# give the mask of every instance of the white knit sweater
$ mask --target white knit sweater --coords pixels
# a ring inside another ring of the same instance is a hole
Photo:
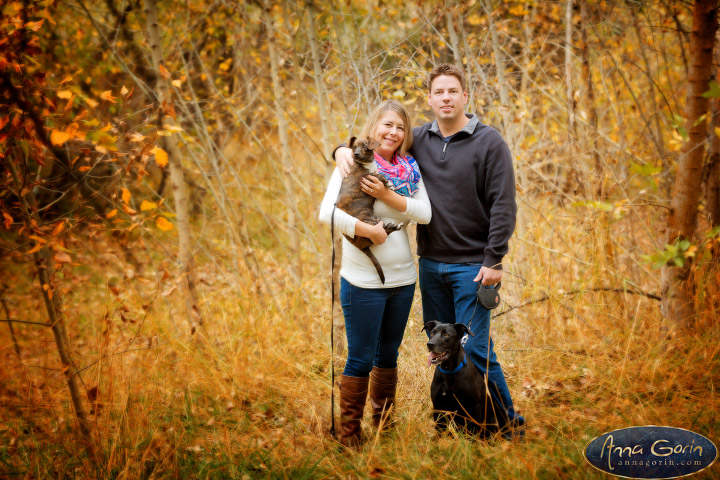
[[[384,285],[381,283],[375,267],[366,255],[344,238],[343,243],[342,265],[340,275],[353,285],[364,288],[386,288],[410,285],[416,281],[417,275],[413,256],[411,252],[406,227],[391,233],[382,245],[373,245],[369,247],[382,267],[386,280]],[[425,224],[429,223],[431,218],[431,207],[422,178],[418,185],[418,189],[412,197],[407,198],[407,208],[405,212],[399,212],[380,200],[376,200],[374,206],[375,215],[385,222],[403,223],[405,226],[410,222]],[[336,168],[331,178],[320,209],[319,219],[326,224],[330,223],[333,208],[341,187],[342,177]],[[354,238],[355,232],[355,223],[359,220],[339,209],[335,209],[334,218],[335,231]]]

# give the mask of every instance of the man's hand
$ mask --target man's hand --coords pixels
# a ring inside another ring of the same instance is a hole
[[[502,270],[493,269],[483,266],[474,280],[475,283],[481,281],[483,286],[491,286],[495,285],[500,282],[503,274]]]
[[[340,147],[335,151],[335,155],[334,155],[337,168],[338,168],[342,178],[347,178],[350,172],[351,167],[354,163],[353,158],[353,150],[347,147]]]

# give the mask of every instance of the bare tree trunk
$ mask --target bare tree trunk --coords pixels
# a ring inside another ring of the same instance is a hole
[[[281,101],[283,91],[279,76],[279,64],[276,41],[275,25],[268,11],[269,7],[264,9],[265,20],[268,30],[268,46],[271,69],[271,77],[275,112],[278,124],[278,134],[281,145],[280,161],[284,171],[280,172],[281,181],[287,194],[286,207],[288,235],[289,270],[295,278],[299,280],[302,270],[300,262],[297,219],[299,215],[296,209],[297,205],[293,189],[292,174],[293,167],[290,161],[288,138],[288,124],[287,115]]]
[[[315,83],[321,127],[323,151],[324,159],[329,170],[331,171],[331,160],[332,148],[329,132],[328,120],[329,118],[326,103],[327,94],[324,83],[316,36],[315,15],[315,10],[312,0],[308,2],[307,9],[308,18],[307,27],[307,34],[310,45],[313,64],[313,75]]]
[[[199,301],[197,292],[196,269],[195,261],[192,250],[192,244],[187,187],[184,177],[182,162],[182,157],[175,134],[163,138],[168,155],[168,162],[172,182],[179,241],[179,247],[178,260],[185,297],[187,319],[195,333],[196,324],[203,325],[203,318],[199,308]],[[164,69],[163,64],[164,59],[161,47],[161,37],[159,32],[156,0],[147,0],[147,25],[146,36],[150,48],[154,70],[157,74],[158,81],[156,86],[159,101],[165,115],[163,119],[164,125],[175,126],[176,122],[171,114],[173,111],[169,81],[162,74]]]
[[[89,456],[96,465],[99,463],[91,423],[83,405],[83,396],[78,382],[77,369],[72,358],[72,350],[66,329],[65,318],[63,314],[62,291],[56,287],[54,276],[55,270],[49,248],[47,244],[33,253],[40,286],[40,290],[48,315],[48,323],[53,333],[64,375],[70,392],[71,400],[79,426],[82,442],[86,446]],[[28,230],[33,231],[33,224],[37,225],[40,221],[33,212],[32,206],[37,204],[33,189],[23,189],[23,185],[13,160],[6,162],[12,176],[16,194],[20,201],[22,206],[24,221]]]
[[[600,180],[597,190],[598,195],[601,200],[606,197],[606,191],[604,181],[603,167],[598,149],[597,141],[599,136],[598,129],[597,110],[596,112],[594,89],[590,65],[587,31],[589,23],[588,13],[587,0],[579,0],[581,15],[581,36],[582,46],[581,50],[582,66],[582,76],[585,87],[585,105],[587,109],[588,118],[588,122],[590,129],[589,135],[590,139],[589,147],[593,155],[596,174],[600,176]]]
[[[511,134],[508,130],[509,120],[511,112],[511,107],[509,97],[508,85],[505,73],[505,61],[500,45],[495,22],[492,16],[492,3],[488,0],[484,0],[483,5],[487,15],[490,28],[495,62],[500,90],[501,107],[500,111],[503,121],[503,134],[508,144],[514,145],[514,140]]]
[[[565,63],[564,67],[565,76],[566,96],[567,110],[569,129],[569,134],[571,135],[570,142],[574,144],[575,138],[575,111],[573,91],[572,70],[573,57],[572,56],[572,24],[573,0],[567,0],[566,4],[565,27]]]
[[[671,209],[668,221],[668,244],[672,244],[679,240],[691,240],[696,230],[698,208],[701,188],[704,145],[707,134],[707,120],[702,117],[708,113],[709,99],[701,95],[709,89],[709,82],[712,76],[712,59],[715,36],[718,27],[717,18],[717,0],[697,0],[693,10],[693,26],[690,43],[690,66],[688,78],[688,89],[686,113],[686,126],[689,136],[683,147],[679,162],[671,199]],[[663,283],[662,290],[664,313],[675,322],[686,327],[692,327],[695,315],[693,286],[689,283],[691,268],[690,262],[688,258],[683,266],[668,265],[663,270]]]
[[[20,348],[17,340],[9,310],[7,303],[4,297],[0,297],[0,301],[2,304],[8,320],[8,325],[14,349],[18,357],[22,357]],[[2,289],[4,290],[5,285]]]
[[[720,226],[720,137],[718,134],[720,127],[720,99],[714,97],[711,101],[711,116],[709,136],[709,148],[708,161],[706,169],[706,199],[711,226],[714,227]],[[716,48],[716,59],[720,59],[720,44]],[[716,81],[720,84],[720,68],[718,68],[716,74]]]
[[[454,59],[454,63],[462,72],[464,69],[462,59],[462,54],[459,47],[458,36],[455,29],[453,19],[453,9],[459,5],[449,0],[445,0],[445,5],[446,23],[447,27]]]

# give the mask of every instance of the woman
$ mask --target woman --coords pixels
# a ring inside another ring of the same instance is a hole
[[[397,358],[413,300],[417,274],[406,230],[402,229],[387,235],[381,225],[370,225],[335,208],[334,223],[336,230],[351,237],[357,235],[369,238],[373,241],[372,251],[382,267],[386,277],[384,286],[368,257],[343,237],[343,248],[340,295],[345,322],[348,348],[348,357],[340,382],[340,408],[341,412],[340,441],[345,445],[358,446],[361,442],[361,422],[368,389],[373,410],[373,423],[380,428],[387,425],[390,409],[394,403],[397,381]],[[385,222],[403,223],[414,222],[428,224],[431,218],[431,206],[417,164],[407,153],[412,141],[411,123],[407,110],[398,102],[391,100],[382,103],[372,112],[358,139],[373,138],[381,143],[375,150],[375,159],[378,169],[394,186],[394,191],[387,188],[373,176],[362,179],[362,190],[376,199],[374,206],[375,215]],[[320,209],[320,220],[329,224],[342,181],[339,171],[335,169]]]

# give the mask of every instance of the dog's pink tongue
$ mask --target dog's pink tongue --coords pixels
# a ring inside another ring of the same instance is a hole
[[[432,362],[438,355],[437,353],[433,352],[429,352],[428,359],[428,367],[432,366]]]

